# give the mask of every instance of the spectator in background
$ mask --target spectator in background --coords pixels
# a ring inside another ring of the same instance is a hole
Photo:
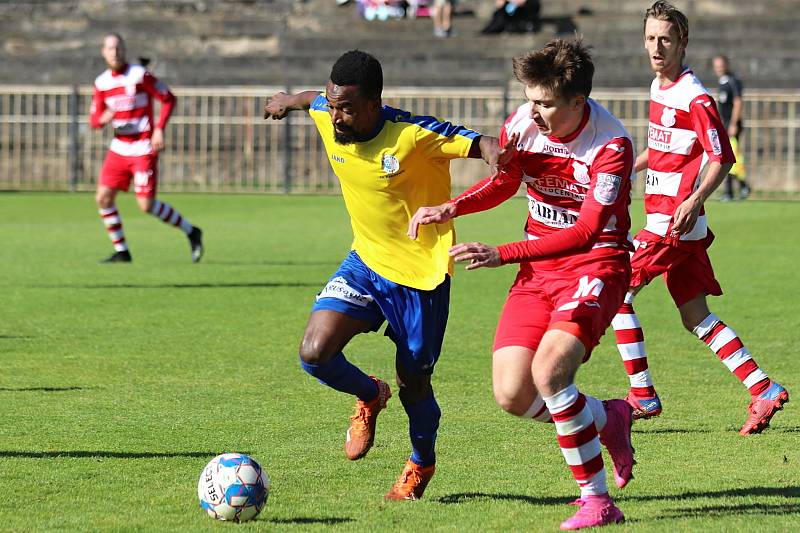
[[[433,33],[435,37],[444,38],[452,36],[452,18],[455,0],[433,0],[432,16],[434,24],[434,28]]]
[[[539,0],[495,0],[496,9],[489,24],[483,29],[481,33],[486,34],[495,34],[505,32],[517,33],[532,32],[538,32],[541,26],[541,22],[539,17],[540,11],[540,4]]]
[[[739,140],[743,127],[743,88],[741,80],[730,71],[728,58],[721,54],[713,57],[713,69],[718,78],[718,95],[717,104],[722,121],[728,133],[735,156],[737,161],[731,169],[726,178],[724,192],[720,198],[723,202],[734,199],[733,186],[734,181],[739,181],[739,198],[744,199],[749,196],[750,188],[746,180],[746,171],[743,158],[739,148]]]

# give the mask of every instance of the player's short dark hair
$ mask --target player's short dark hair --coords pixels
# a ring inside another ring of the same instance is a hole
[[[514,74],[518,81],[528,86],[539,86],[554,96],[570,97],[580,95],[587,97],[591,94],[594,66],[588,47],[584,46],[580,38],[569,41],[557,38],[547,43],[542,49],[534,51],[513,58],[513,68]]]
[[[330,79],[337,86],[358,86],[364,97],[380,99],[383,86],[383,78],[381,65],[375,57],[365,52],[358,50],[351,50],[339,57],[332,67]]]
[[[663,0],[656,1],[646,12],[644,19],[644,27],[646,27],[647,19],[652,18],[658,20],[672,23],[677,32],[679,41],[683,40],[684,38],[688,39],[689,33],[689,25],[687,17],[673,5]]]

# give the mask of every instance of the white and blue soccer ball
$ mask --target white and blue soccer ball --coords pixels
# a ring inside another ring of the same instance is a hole
[[[202,471],[198,483],[198,494],[201,508],[215,519],[242,522],[250,520],[259,514],[265,505],[269,494],[270,484],[268,476],[256,461],[247,455],[235,453],[226,453],[213,458]]]

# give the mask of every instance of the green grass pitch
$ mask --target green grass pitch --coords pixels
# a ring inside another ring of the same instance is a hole
[[[3,407],[0,442],[0,531],[239,531],[553,531],[574,509],[565,504],[578,493],[557,447],[553,427],[513,418],[495,406],[491,392],[490,349],[498,313],[516,268],[467,272],[457,266],[448,334],[434,380],[443,415],[438,444],[438,470],[422,501],[385,504],[381,498],[397,477],[409,452],[406,416],[396,396],[380,418],[375,448],[361,462],[346,461],[342,447],[353,399],[323,387],[300,370],[295,353],[315,294],[347,252],[352,232],[340,197],[165,195],[186,217],[204,229],[208,253],[201,264],[190,264],[188,243],[181,233],[138,211],[130,194],[119,203],[134,261],[132,265],[97,265],[112,250],[90,195],[0,193],[0,401]],[[793,398],[764,434],[743,439],[736,433],[746,417],[747,392],[706,347],[684,329],[660,279],[639,296],[636,307],[645,328],[652,370],[666,409],[660,418],[634,424],[635,479],[624,491],[611,488],[628,521],[608,531],[800,531],[800,428],[799,319],[800,203],[748,202],[707,205],[717,240],[710,252],[726,296],[711,299],[711,308],[736,330],[764,369],[788,388]],[[238,526],[214,522],[197,507],[196,482],[202,468],[213,455],[229,451],[249,453],[262,463],[273,481],[268,505],[256,521]],[[519,239],[525,214],[525,202],[514,199],[495,210],[456,221],[460,239],[498,243]],[[578,375],[580,389],[602,398],[622,396],[628,384],[610,333]],[[366,371],[393,380],[393,346],[381,334],[360,335],[345,352]],[[642,203],[633,203],[635,229],[643,225]]]

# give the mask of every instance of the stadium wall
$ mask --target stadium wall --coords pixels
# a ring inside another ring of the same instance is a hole
[[[167,192],[224,192],[290,194],[339,194],[339,184],[332,173],[321,142],[308,115],[296,112],[283,122],[261,119],[265,96],[281,90],[301,90],[278,86],[257,88],[174,87],[178,102],[166,131],[166,150],[160,159],[160,190]],[[88,191],[96,188],[96,179],[110,140],[111,130],[92,130],[87,123],[91,86],[0,86],[0,190]],[[744,117],[748,117],[741,143],[749,178],[758,196],[800,198],[800,93],[751,90],[746,98]],[[461,123],[495,136],[509,111],[521,103],[516,88],[501,87],[469,89],[439,88],[385,88],[384,103]],[[648,100],[646,91],[596,89],[592,95],[623,121],[633,136],[638,150],[646,145]],[[455,190],[463,189],[486,174],[483,162],[458,160],[451,165]],[[640,195],[644,180],[638,180],[636,191]]]

